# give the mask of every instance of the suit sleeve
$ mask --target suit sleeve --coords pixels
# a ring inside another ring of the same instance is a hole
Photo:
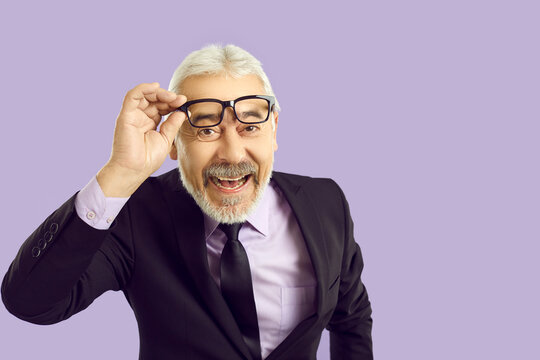
[[[129,210],[126,205],[108,230],[94,229],[79,218],[74,207],[76,193],[41,224],[24,243],[10,266],[2,282],[2,299],[8,311],[20,319],[33,323],[45,325],[59,322],[86,308],[100,295],[108,290],[120,290],[129,280],[134,258],[129,222]]]
[[[343,360],[349,359],[362,360],[373,360],[372,340],[371,333],[372,329],[371,306],[366,289],[361,280],[361,275],[364,265],[360,248],[354,239],[353,222],[350,215],[349,206],[340,188],[344,211],[345,233],[344,249],[340,279],[338,302],[327,328],[330,332],[330,348],[331,358]]]

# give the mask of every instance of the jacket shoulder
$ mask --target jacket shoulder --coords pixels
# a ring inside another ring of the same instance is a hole
[[[272,177],[278,184],[281,188],[285,187],[295,191],[297,191],[301,189],[309,192],[312,191],[325,193],[329,192],[333,195],[341,194],[341,190],[338,184],[334,180],[330,178],[314,177],[302,175],[279,172],[273,171]]]
[[[156,182],[166,189],[169,189],[173,191],[183,190],[183,188],[178,168],[174,168],[158,176],[149,178]]]
[[[160,175],[148,177],[139,187],[136,191],[132,196],[136,198],[149,196],[150,195],[154,195],[157,193],[171,191],[173,192],[178,191],[184,191],[180,178],[179,174],[178,169],[175,168]]]

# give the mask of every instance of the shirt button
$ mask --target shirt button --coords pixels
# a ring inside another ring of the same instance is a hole
[[[112,223],[114,219],[113,217],[109,217],[106,221],[108,223]]]
[[[96,217],[96,216],[95,212],[91,211],[88,211],[86,215],[87,219],[92,220]]]

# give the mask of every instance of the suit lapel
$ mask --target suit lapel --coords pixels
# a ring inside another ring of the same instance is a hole
[[[267,360],[278,358],[283,353],[292,345],[315,324],[321,313],[325,302],[330,280],[328,272],[328,260],[326,248],[326,241],[317,210],[306,191],[303,190],[301,182],[294,181],[294,177],[275,171],[272,175],[273,180],[277,183],[291,207],[295,215],[305,240],[307,249],[311,259],[317,281],[317,313],[301,322],[291,333],[270,355]],[[298,177],[299,180],[304,178]]]
[[[207,309],[223,332],[246,358],[251,359],[249,351],[243,340],[242,335],[217,285],[211,277],[208,264],[206,244],[204,236],[204,222],[202,212],[190,195],[186,193],[180,182],[178,172],[176,171],[176,180],[171,176],[168,186],[164,187],[166,201],[170,210],[175,230],[175,234],[180,253],[205,305]]]
[[[251,358],[235,320],[210,274],[208,266],[206,245],[204,237],[204,219],[201,211],[192,198],[183,190],[177,170],[164,181],[165,199],[172,215],[179,251],[200,294],[207,307],[207,311],[211,314],[218,325],[242,354],[247,358]],[[276,359],[295,343],[299,338],[315,325],[322,311],[325,301],[330,280],[327,272],[328,262],[325,238],[317,210],[309,196],[302,188],[302,178],[275,172],[271,176],[282,191],[295,215],[305,240],[307,249],[311,259],[317,281],[317,313],[301,322],[281,344],[268,356],[267,360]]]

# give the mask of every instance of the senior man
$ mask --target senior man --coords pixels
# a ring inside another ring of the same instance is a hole
[[[372,359],[371,306],[360,276],[363,266],[361,252],[353,237],[353,226],[347,202],[340,188],[331,180],[273,172],[279,105],[259,61],[243,49],[229,45],[224,47],[209,46],[190,54],[178,67],[167,91],[155,83],[138,85],[126,94],[116,125],[110,159],[90,182],[46,219],[23,244],[2,283],[2,298],[8,310],[17,317],[36,324],[52,324],[66,319],[89,306],[93,300],[108,290],[123,291],[136,316],[140,335],[140,359],[314,359],[323,329],[330,330],[331,359]],[[157,177],[150,177],[162,164],[168,153],[179,164],[178,168]]]

